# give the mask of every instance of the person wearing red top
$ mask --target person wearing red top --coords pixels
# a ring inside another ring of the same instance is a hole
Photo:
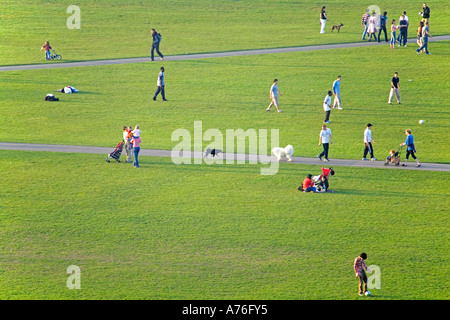
[[[370,273],[372,271],[365,265],[364,260],[368,258],[366,253],[361,253],[354,261],[354,268],[355,274],[359,281],[359,284],[358,289],[359,287],[358,294],[359,296],[363,296],[366,291],[367,293],[367,282],[368,280],[364,268]]]
[[[315,189],[314,184],[311,179],[313,175],[309,174],[308,175],[304,180],[303,183],[303,191],[306,192],[316,192],[316,187]]]
[[[45,46],[42,46],[40,51],[45,50],[45,58],[46,60],[50,60],[50,49],[52,49],[52,48],[49,43],[49,41],[46,41],[44,45]]]

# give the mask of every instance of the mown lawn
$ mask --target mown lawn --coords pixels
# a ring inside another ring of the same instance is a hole
[[[29,1],[3,0],[0,18],[3,22],[0,31],[0,65],[12,65],[44,62],[44,53],[39,51],[44,42],[48,40],[54,49],[63,56],[63,61],[71,61],[149,56],[151,44],[150,29],[154,28],[163,35],[161,50],[165,55],[174,55],[192,53],[295,46],[362,41],[361,17],[369,4],[343,0],[326,3],[329,20],[326,29],[326,34],[320,35],[319,14],[323,4],[304,0],[295,0],[269,1],[265,0],[247,1],[222,0],[220,1],[198,0],[145,1],[137,0],[120,1],[116,0],[101,1],[81,0],[74,3],[65,3],[53,0],[37,0]],[[389,21],[396,19],[406,10],[412,25],[408,35],[414,38],[420,18],[418,14],[422,9],[422,3],[413,0],[403,1],[391,1],[381,0],[376,3],[382,12],[387,10]],[[450,11],[446,1],[440,0],[429,4],[431,11],[430,27],[433,35],[440,35],[448,33],[450,22],[448,18]],[[70,4],[76,4],[80,9],[80,29],[68,29],[67,21],[73,12],[66,13]],[[332,24],[344,24],[339,34],[331,31]]]
[[[227,129],[268,129],[279,129],[280,146],[293,144],[296,156],[315,156],[322,150],[317,145],[324,114],[321,103],[338,74],[342,75],[341,91],[344,110],[332,110],[330,127],[335,140],[330,150],[330,158],[361,159],[363,150],[363,132],[368,122],[373,124],[375,156],[379,159],[386,157],[390,149],[396,149],[405,139],[405,129],[412,128],[419,160],[427,162],[448,162],[447,125],[450,118],[445,102],[449,80],[448,72],[441,72],[449,69],[448,48],[450,41],[430,43],[431,56],[416,55],[413,46],[392,51],[386,46],[308,52],[157,63],[145,63],[121,65],[4,72],[0,73],[2,97],[0,141],[108,146],[114,147],[121,139],[122,126],[140,124],[144,148],[171,149],[178,143],[171,140],[172,134],[176,129],[187,129],[194,136],[194,121],[202,121],[202,131],[218,128],[225,138]],[[279,98],[282,114],[266,112],[270,87],[274,78],[279,78],[279,88],[283,95]],[[166,92],[169,102],[152,101],[160,66],[165,66]],[[391,79],[395,71],[399,72],[402,104],[387,105]],[[56,91],[69,84],[80,90],[80,94],[61,94]],[[42,99],[50,92],[60,98],[60,102],[46,102]],[[426,120],[424,125],[417,124],[420,119]],[[271,144],[262,152],[270,152]],[[211,142],[203,141],[203,148]]]
[[[0,156],[0,172],[4,178],[0,214],[0,299],[302,299],[357,299],[357,283],[352,270],[353,259],[363,251],[368,253],[367,265],[379,266],[381,273],[381,289],[372,289],[373,299],[448,299],[448,278],[443,271],[448,263],[448,190],[440,187],[424,187],[424,181],[443,181],[448,173],[352,168],[339,167],[330,181],[334,194],[307,194],[298,192],[297,187],[308,173],[318,174],[321,167],[281,163],[279,174],[272,176],[260,176],[259,165],[175,165],[167,158],[141,157],[141,169],[135,169],[129,164],[106,163],[101,155],[1,151]],[[81,270],[81,290],[69,290],[66,286],[68,265],[78,265]]]

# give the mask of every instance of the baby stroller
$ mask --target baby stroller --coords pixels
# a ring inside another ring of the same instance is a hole
[[[390,163],[394,163],[395,166],[399,166],[400,164],[400,157],[401,151],[403,146],[400,146],[398,150],[393,153],[391,152],[386,158],[384,165],[386,166],[390,164]],[[391,151],[393,151],[392,149]]]
[[[116,147],[113,152],[109,153],[107,159],[106,157],[106,162],[110,163],[110,158],[112,158],[116,160],[118,162],[120,162],[120,157],[123,150],[123,141],[121,141]]]
[[[54,51],[56,50],[51,49],[50,52],[50,60],[55,60],[53,59],[61,60],[62,56],[61,58],[61,55],[58,54]]]
[[[322,175],[314,176],[313,179],[314,185],[319,192],[334,192],[330,190],[329,189],[329,182],[328,182],[330,175],[334,175],[336,173],[335,172],[332,167],[328,168],[326,168],[322,167]]]

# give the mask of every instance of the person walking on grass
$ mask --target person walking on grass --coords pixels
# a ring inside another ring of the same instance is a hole
[[[152,42],[151,55],[151,61],[154,61],[154,53],[155,49],[157,53],[160,57],[160,60],[163,60],[164,56],[163,55],[160,51],[159,48],[161,41],[162,38],[160,33],[157,33],[155,29],[151,29],[152,38],[153,38]]]
[[[324,34],[325,33],[325,29],[326,21],[328,21],[328,19],[325,10],[326,7],[324,5],[321,10],[320,17],[320,23],[321,27],[320,34]]]
[[[428,37],[432,37],[431,36],[429,32],[427,24],[422,27],[422,39],[421,37],[422,46],[416,50],[417,54],[420,54],[420,51],[424,50],[427,55],[428,55],[432,54],[428,52]]]
[[[330,91],[328,91],[328,93],[324,100],[323,105],[323,106],[325,113],[325,117],[323,123],[330,123],[329,119],[331,110],[331,100],[332,92]]]
[[[385,42],[388,42],[388,39],[386,27],[386,23],[388,18],[387,17],[387,12],[385,11],[381,17],[380,15],[380,26],[378,34],[378,42],[381,42],[381,38],[380,38],[382,30],[384,32],[385,40]]]
[[[278,81],[278,79],[274,79],[274,81],[270,89],[269,95],[271,102],[266,110],[270,112],[270,108],[274,105],[279,113],[283,112],[279,109],[278,96],[279,93],[281,97],[282,95],[282,94],[278,89],[278,85],[277,87]]]
[[[372,137],[372,134],[371,129],[372,125],[373,124],[369,123],[366,128],[364,132],[364,143],[365,147],[362,160],[367,161],[368,161],[367,156],[368,153],[370,153],[371,157],[371,161],[375,161],[378,160],[374,157],[374,153],[372,143],[376,143],[375,142]]]
[[[367,258],[367,254],[363,252],[356,258],[355,258],[353,267],[355,272],[356,277],[357,277],[359,282],[358,289],[358,294],[359,296],[363,296],[368,290],[367,289],[367,285],[368,279],[366,273],[364,269],[368,270],[366,271],[370,273],[371,273],[371,270],[365,265],[365,261]]]
[[[419,48],[423,45],[422,40],[422,31],[424,26],[424,22],[420,20],[419,25],[417,32],[417,43],[419,47]],[[424,50],[420,51],[423,52],[424,52]]]
[[[138,155],[140,151],[140,147],[141,139],[140,137],[135,137],[133,136],[131,141],[133,146],[134,160],[133,165],[135,168],[139,168],[139,166]]]
[[[324,124],[320,133],[319,138],[319,146],[323,146],[323,152],[316,157],[321,161],[323,156],[324,157],[323,161],[329,161],[328,157],[329,147],[330,142],[332,144],[333,142],[332,137],[331,130]]]
[[[156,99],[159,93],[161,93],[161,96],[163,101],[167,101],[167,99],[165,97],[165,88],[164,75],[164,71],[165,71],[164,67],[161,67],[160,69],[160,73],[158,74],[157,83],[157,89],[154,95],[153,100],[156,101]]]
[[[395,71],[394,76],[391,81],[391,88],[389,96],[388,104],[391,105],[392,105],[392,101],[395,93],[398,104],[401,104],[400,99],[399,91],[400,89],[399,81],[398,72],[396,72]]]
[[[419,161],[415,155],[416,149],[415,151],[414,140],[411,129],[404,130],[407,137],[404,143],[400,144],[400,146],[407,146],[406,157],[405,163],[401,165],[403,166],[407,166],[407,164],[406,164],[411,154],[412,158],[416,161],[416,166],[418,167],[422,166],[421,165]]]
[[[333,82],[333,93],[335,97],[334,96],[333,108],[336,108],[337,106],[337,109],[341,110],[343,109],[341,105],[340,89],[341,79],[341,75],[338,75],[337,79]]]

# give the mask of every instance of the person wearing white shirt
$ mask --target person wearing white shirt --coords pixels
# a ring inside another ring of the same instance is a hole
[[[270,97],[271,102],[266,110],[270,112],[270,108],[274,105],[279,113],[283,112],[279,109],[278,96],[279,93],[281,97],[282,96],[281,92],[278,89],[278,85],[277,87],[278,81],[278,79],[274,79],[274,81],[270,89],[269,95]]]
[[[372,125],[373,124],[369,123],[368,122],[367,127],[364,132],[364,144],[365,146],[363,158],[362,160],[367,161],[369,160],[366,157],[369,152],[371,156],[371,161],[376,161],[376,158],[374,158],[374,154],[373,150],[372,143],[376,143],[375,142],[372,137],[371,129]]]
[[[319,138],[319,146],[323,146],[323,152],[316,157],[320,159],[318,160],[322,160],[322,157],[324,157],[323,161],[329,161],[328,157],[329,143],[333,144],[331,130],[324,124],[320,133]]]
[[[324,123],[330,123],[329,118],[331,110],[331,101],[332,91],[328,91],[328,93],[324,100],[323,104],[323,108],[325,112],[325,118],[323,122]]]
[[[161,70],[159,74],[158,73],[157,86],[157,90],[154,95],[153,100],[156,101],[156,99],[159,93],[161,93],[162,99],[163,101],[167,101],[167,99],[165,97],[165,88],[164,75],[164,71],[165,71],[164,67],[161,67],[160,70]]]

